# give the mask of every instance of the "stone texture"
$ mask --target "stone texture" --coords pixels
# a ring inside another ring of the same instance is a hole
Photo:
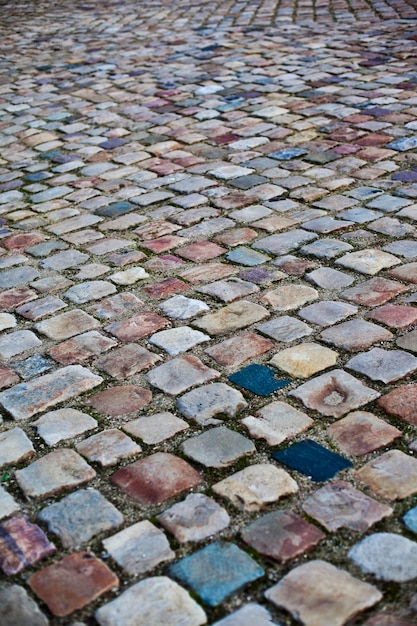
[[[11,518],[3,522],[0,526],[1,535],[0,544],[0,567],[7,576],[14,575],[35,564],[39,561],[49,556],[55,552],[56,548],[54,544],[50,542],[40,527],[35,524],[31,523],[26,515],[19,515]]]
[[[188,326],[182,326],[171,329],[157,332],[149,338],[149,343],[162,349],[171,356],[175,356],[192,348],[200,344],[210,340],[209,336]]]
[[[319,335],[320,339],[329,344],[348,351],[356,352],[364,350],[374,344],[389,340],[393,336],[391,332],[375,324],[359,319],[354,319],[332,327],[325,330]]]
[[[256,623],[256,626],[278,626],[277,622],[272,622],[272,618],[269,612],[263,606],[253,603],[251,603],[246,605],[217,622],[212,626],[252,626]]]
[[[184,501],[176,504],[171,507],[158,516],[159,523],[166,529],[173,534],[177,541],[184,543],[191,541],[197,542],[212,536],[228,527],[230,522],[230,518],[226,511],[213,500],[203,494],[197,493],[188,495]]]
[[[252,454],[256,451],[254,444],[242,435],[225,427],[218,427],[207,431],[197,436],[188,439],[180,446],[185,455],[197,462],[207,467],[212,467],[219,468],[229,466],[242,457]]]
[[[233,505],[239,509],[247,511],[257,511],[269,504],[276,502],[283,497],[296,493],[298,490],[298,486],[296,482],[286,471],[271,464],[264,463],[252,465],[231,475],[219,482],[213,485],[212,489],[216,493],[231,501]]]
[[[307,378],[325,369],[332,367],[336,364],[338,357],[338,353],[315,343],[305,343],[298,346],[288,348],[279,352],[271,359],[270,363],[274,366],[297,378]]]
[[[175,558],[175,554],[171,549],[165,534],[147,520],[145,520],[128,527],[103,541],[104,548],[124,571],[131,575],[142,574],[153,569],[161,563],[173,560]]]
[[[60,441],[72,438],[76,436],[84,433],[89,430],[94,430],[97,426],[97,421],[88,415],[77,410],[68,408],[49,412],[41,416],[39,419],[31,424],[36,427],[38,433],[46,443],[50,446],[54,445]]]
[[[26,383],[19,383],[10,389],[0,393],[0,404],[15,420],[26,419],[59,403],[72,399],[102,383],[102,378],[94,374],[89,370],[79,365],[70,365]]]
[[[156,367],[150,373],[146,375],[146,378],[151,385],[170,395],[177,395],[185,391],[191,387],[205,383],[217,378],[220,376],[219,372],[206,366],[195,355],[186,355],[174,359]]]
[[[247,406],[245,399],[239,391],[232,388],[224,383],[212,383],[203,387],[200,387],[185,394],[182,397],[177,399],[177,407],[183,416],[193,419],[202,425],[211,424],[217,424],[220,420],[215,418],[216,415],[225,415],[231,418]]]
[[[406,498],[417,492],[417,460],[398,450],[391,450],[370,461],[360,469],[355,471],[355,477],[363,483],[374,493],[379,496],[389,500],[398,500]]]
[[[48,506],[41,510],[38,516],[40,520],[48,525],[49,531],[57,535],[65,548],[78,548],[100,533],[114,529],[121,525],[124,520],[123,515],[96,489],[82,489],[72,493],[61,500]]]
[[[96,611],[95,616],[100,626],[130,626],[134,624],[140,626],[159,626],[163,624],[170,626],[200,626],[208,622],[203,610],[182,587],[172,580],[164,576],[148,578],[130,587],[117,598],[102,606]],[[141,606],[140,613],[132,624],[132,615],[136,615],[136,606]]]
[[[261,554],[279,562],[285,562],[305,553],[317,545],[326,536],[317,527],[307,522],[301,517],[289,511],[281,510],[269,513],[259,518],[241,531],[241,535],[246,544]]]
[[[159,452],[120,469],[111,476],[111,482],[121,489],[124,493],[135,501],[144,504],[158,504],[165,501],[174,496],[199,484],[201,480],[200,474],[185,461],[169,453]]]
[[[321,301],[321,302],[302,308],[299,312],[300,317],[311,323],[313,323],[319,326],[330,326],[358,312],[357,307],[342,302],[334,301]]]
[[[8,360],[19,354],[40,346],[41,342],[35,334],[28,330],[20,330],[0,337],[0,352],[2,360]]]
[[[194,325],[211,335],[220,335],[235,331],[260,321],[269,315],[264,307],[248,301],[241,300],[230,304],[216,312],[204,316],[194,321]]]
[[[256,326],[257,330],[277,341],[285,343],[289,343],[295,340],[312,334],[313,329],[296,318],[288,316],[281,316]]]
[[[148,389],[135,385],[127,385],[123,386],[111,387],[95,394],[89,397],[85,402],[86,405],[92,407],[99,413],[112,417],[132,413],[137,411],[143,408],[149,404],[152,398],[152,394]]]
[[[45,498],[63,490],[64,489],[84,484],[96,476],[96,472],[76,453],[70,449],[63,448],[52,452],[35,461],[25,468],[16,471],[16,478],[19,485],[27,497],[38,498]]]
[[[177,562],[169,568],[170,575],[184,583],[197,593],[205,604],[216,606],[244,585],[263,576],[264,571],[254,560],[232,543],[223,542],[219,541],[211,544],[196,553]]]
[[[150,368],[162,359],[159,356],[140,346],[132,343],[113,350],[108,354],[101,356],[96,360],[95,365],[98,369],[118,380],[125,380],[144,370]]]
[[[330,425],[327,430],[328,434],[342,452],[346,454],[354,456],[363,455],[388,445],[402,435],[401,431],[371,413],[363,411],[356,411],[349,414],[344,418]]]
[[[166,319],[152,312],[146,312],[144,313],[140,313],[131,317],[127,320],[119,322],[115,322],[105,328],[105,330],[123,342],[129,342],[136,341],[153,333],[169,324]]]
[[[116,341],[103,335],[96,331],[91,331],[79,335],[61,343],[51,348],[47,352],[54,360],[63,365],[82,363],[87,360],[99,355],[117,345]]]
[[[189,319],[209,310],[209,306],[201,300],[194,299],[178,294],[173,296],[158,306],[165,314],[174,319],[178,319],[182,320]]]
[[[74,309],[71,311],[65,312],[51,318],[35,324],[35,328],[37,331],[51,339],[60,341],[96,328],[100,325],[97,320],[80,309]]]
[[[410,384],[408,385],[402,385],[394,389],[387,394],[381,397],[378,401],[378,406],[380,407],[389,414],[399,418],[411,424],[416,425],[417,423],[417,384]]]
[[[103,467],[111,466],[122,460],[138,455],[141,451],[141,447],[120,431],[116,429],[108,429],[85,439],[76,445],[77,451],[89,460],[98,463]]]
[[[20,509],[20,505],[4,488],[0,486],[0,519],[8,517]]]
[[[300,620],[307,626],[321,626],[325,623],[335,626],[341,626],[361,612],[374,605],[382,599],[382,594],[376,587],[352,577],[349,573],[321,560],[315,560],[295,568],[265,593],[266,598],[279,607],[289,611],[296,619]]]
[[[287,439],[290,439],[311,427],[314,423],[312,419],[305,414],[285,402],[277,401],[273,401],[255,412],[255,416],[247,416],[240,421],[248,430],[252,437],[259,439],[265,439],[270,446],[274,446],[278,445]]]
[[[298,399],[307,407],[327,416],[340,417],[353,409],[359,408],[374,400],[380,396],[378,392],[366,386],[358,380],[342,370],[336,369],[306,382],[289,393],[289,395]]]
[[[124,430],[132,435],[141,439],[147,444],[154,444],[162,442],[178,433],[188,429],[189,427],[188,423],[169,412],[164,412],[138,418],[130,421],[123,426]]]
[[[12,585],[4,587],[0,590],[0,598],[2,626],[15,626],[19,623],[19,626],[48,626],[49,622],[47,618],[32,598],[28,594],[24,588],[18,585]]]
[[[363,374],[373,380],[379,380],[385,383],[393,382],[415,372],[417,368],[417,358],[404,351],[396,350],[386,350],[379,348],[374,348],[367,352],[359,354],[351,359],[346,363],[346,367],[356,372]]]
[[[383,304],[403,292],[407,290],[406,286],[396,281],[389,280],[381,277],[377,277],[361,283],[356,286],[341,292],[340,297],[356,304],[366,306],[377,306]]]
[[[300,307],[309,302],[318,298],[318,292],[314,288],[301,285],[287,285],[276,288],[276,289],[265,293],[265,294],[261,299],[262,302],[271,306],[273,310],[284,311],[295,309]]]
[[[13,464],[27,459],[34,455],[35,451],[32,443],[23,430],[19,428],[13,428],[0,434],[0,467]]]
[[[365,538],[351,549],[348,554],[349,557],[363,572],[373,574],[377,579],[381,579],[386,581],[405,582],[413,579],[417,577],[417,566],[416,562],[417,550],[417,543],[410,540],[397,534],[389,533],[375,533]]]
[[[248,360],[257,357],[273,348],[275,344],[253,332],[243,332],[231,338],[224,341],[205,350],[205,353],[221,365],[228,368],[233,369]]]
[[[339,480],[334,480],[318,490],[306,499],[302,506],[303,510],[312,518],[316,520],[330,532],[335,532],[341,528],[345,528],[363,533],[376,523],[394,513],[392,508],[373,499],[353,487],[347,482]]]
[[[101,561],[88,552],[80,552],[66,556],[60,561],[33,574],[29,580],[29,585],[34,592],[48,607],[53,614],[58,617],[63,617],[85,606],[107,591],[118,587],[119,581],[116,575]],[[71,585],[68,585],[68,580],[71,580]]]

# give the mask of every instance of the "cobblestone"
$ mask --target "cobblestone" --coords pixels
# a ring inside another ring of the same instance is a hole
[[[0,97],[0,509],[4,578],[0,583],[1,626],[162,626],[199,626],[204,623],[297,626],[414,624],[417,604],[411,566],[404,580],[389,579],[414,549],[416,477],[416,343],[417,221],[415,26],[416,6],[405,0],[316,0],[206,0],[136,3],[131,0],[73,3],[63,0],[16,3],[4,0],[0,18],[2,71]],[[348,557],[369,544],[372,550],[354,560]],[[395,545],[409,541],[404,552]]]

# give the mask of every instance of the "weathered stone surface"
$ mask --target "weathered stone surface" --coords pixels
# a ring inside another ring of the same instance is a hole
[[[79,335],[61,343],[49,349],[46,353],[60,364],[65,365],[80,363],[109,350],[113,347],[117,345],[116,341],[96,331],[91,331]]]
[[[149,339],[149,343],[161,348],[171,356],[175,356],[192,348],[200,344],[210,340],[209,336],[199,331],[193,329],[187,326],[182,326],[171,329],[160,331],[152,335]]]
[[[373,574],[376,578],[388,581],[405,582],[417,578],[417,543],[414,542],[400,535],[391,533],[375,533],[365,538],[351,549],[348,554],[349,557],[363,572]]]
[[[63,448],[52,452],[37,460],[23,469],[16,471],[16,478],[19,485],[27,497],[40,498],[45,498],[66,488],[80,485],[85,483],[95,477],[96,473],[77,453],[70,449]]]
[[[19,428],[13,428],[0,434],[0,467],[19,462],[31,457],[35,451],[32,443],[23,430]]]
[[[380,270],[389,268],[402,262],[395,256],[377,249],[368,249],[349,253],[340,258],[336,263],[358,272],[372,275],[377,274]]]
[[[67,299],[75,304],[81,304],[89,302],[93,300],[99,300],[104,297],[116,292],[116,287],[112,284],[106,281],[86,281],[84,282],[69,288],[63,295]]]
[[[123,380],[128,379],[143,370],[151,367],[162,358],[139,345],[131,343],[111,351],[109,354],[99,357],[95,363],[96,367],[100,370],[119,380]]]
[[[340,294],[341,298],[364,306],[377,306],[383,304],[397,295],[407,290],[407,287],[399,282],[378,277],[367,281],[363,282],[356,286],[346,290]]]
[[[391,332],[375,324],[359,319],[354,319],[324,330],[318,337],[324,342],[342,349],[356,352],[361,351],[377,343],[391,339],[393,335]]]
[[[211,335],[220,335],[235,331],[260,321],[269,315],[268,311],[264,307],[248,301],[241,300],[230,304],[216,312],[204,316],[194,321],[194,325]]]
[[[141,452],[141,447],[120,431],[116,429],[110,429],[101,432],[86,439],[76,445],[77,451],[89,460],[98,463],[104,467],[114,465],[119,461],[136,455]]]
[[[352,370],[368,377],[372,380],[381,381],[385,383],[393,382],[402,378],[409,374],[414,373],[417,369],[417,358],[404,351],[398,350],[386,350],[379,348],[374,348],[365,353],[362,353],[352,358],[346,363],[346,367]]]
[[[363,411],[358,411],[351,413],[341,420],[338,421],[328,427],[327,432],[343,453],[354,456],[366,454],[389,444],[397,438],[401,436],[401,431],[371,413]]]
[[[180,398],[177,399],[177,406],[180,412],[187,418],[191,418],[203,425],[220,423],[220,419],[215,418],[216,415],[225,415],[231,418],[237,415],[247,404],[241,392],[232,388],[224,383],[212,383],[210,384],[193,390],[185,394]]]
[[[317,299],[318,297],[318,292],[314,288],[303,285],[283,285],[274,290],[266,292],[264,296],[259,300],[263,303],[270,305],[273,309],[273,310],[284,311],[295,309],[300,307],[307,303]]]
[[[19,510],[20,506],[16,501],[4,488],[0,486],[0,519],[7,517]]]
[[[45,410],[60,403],[78,396],[100,384],[103,379],[80,365],[71,365],[25,383],[21,383],[7,390],[0,393],[0,405],[17,420],[26,419],[37,413]]]
[[[54,340],[63,340],[96,328],[100,325],[96,319],[79,309],[75,309],[58,315],[38,323],[33,327],[39,332]]]
[[[48,445],[52,446],[60,441],[72,438],[89,430],[97,428],[97,421],[88,415],[74,409],[68,408],[49,412],[41,416],[37,421],[33,422],[33,426],[37,428],[38,433]]]
[[[169,574],[183,582],[199,595],[204,602],[210,606],[217,606],[226,598],[244,585],[263,576],[264,570],[245,552],[232,543],[218,541],[187,557],[176,563],[169,568]]]
[[[220,373],[213,369],[206,366],[195,355],[186,355],[174,359],[154,368],[146,377],[149,383],[155,387],[170,395],[177,395],[185,391],[189,388],[209,381],[219,377]]]
[[[204,432],[200,435],[187,439],[181,446],[182,451],[190,458],[207,467],[217,467],[215,468],[227,467],[240,458],[249,454],[253,454],[256,449],[252,442],[240,434],[225,427],[218,427]]]
[[[8,360],[15,356],[24,352],[40,346],[41,342],[37,336],[32,332],[28,330],[20,330],[0,337],[0,355],[3,360]]]
[[[100,626],[146,626],[160,626],[164,623],[168,626],[200,626],[207,623],[207,619],[203,610],[189,595],[182,587],[167,577],[162,576],[148,578],[132,586],[115,599],[98,609],[94,614]],[[136,624],[132,620],[132,615],[137,615],[137,606],[140,606],[140,614],[135,618]]]
[[[218,363],[224,367],[233,369],[250,359],[255,358],[272,349],[274,345],[271,341],[264,338],[253,332],[243,332],[231,338],[224,341],[205,350],[206,355],[207,354]]]
[[[280,351],[271,359],[270,363],[275,366],[293,376],[299,378],[308,378],[318,372],[334,366],[338,358],[338,353],[315,343],[305,343],[300,345]]]
[[[320,376],[305,383],[289,393],[289,395],[301,400],[305,406],[317,411],[323,415],[336,417],[340,417],[344,414],[353,409],[358,408],[379,397],[380,395],[377,391],[373,390],[342,370],[337,369]]]
[[[144,312],[131,317],[125,321],[114,323],[105,328],[106,331],[117,337],[120,341],[127,342],[135,341],[149,335],[166,326],[169,324],[168,320],[152,312]]]
[[[208,305],[202,301],[196,299],[192,299],[179,294],[173,296],[158,306],[165,314],[174,319],[186,320],[196,316],[202,313],[210,310]]]
[[[308,523],[302,518],[294,513],[284,510],[269,513],[259,518],[241,531],[241,535],[244,541],[259,553],[280,562],[285,562],[305,553],[319,543],[326,536],[315,526]]]
[[[157,517],[162,526],[172,533],[178,542],[183,543],[191,541],[200,541],[217,533],[229,526],[230,518],[226,511],[213,500],[203,494],[198,493],[188,495],[184,501],[176,504],[171,507]]]
[[[271,338],[281,342],[288,343],[313,333],[313,329],[303,322],[294,317],[286,316],[282,316],[256,326],[257,330]]]
[[[286,471],[271,464],[254,464],[236,473],[213,485],[212,489],[216,493],[230,500],[237,508],[249,511],[258,511],[264,506],[277,501],[282,497],[296,493],[298,490],[298,486],[296,482]]]
[[[137,385],[127,385],[125,386],[110,387],[89,397],[85,402],[86,405],[92,407],[98,412],[112,417],[132,413],[141,409],[148,405],[152,398],[152,394],[149,390]]]
[[[341,528],[346,528],[354,531],[365,532],[373,525],[383,519],[393,514],[392,508],[369,497],[353,487],[345,481],[335,480],[321,488],[308,497],[301,507],[310,516],[331,532],[335,532]]]
[[[332,624],[332,626],[342,626],[349,620],[362,611],[374,605],[382,599],[382,594],[376,587],[358,580],[343,570],[339,569],[327,562],[319,560],[315,560],[295,568],[277,584],[265,592],[265,597],[276,605],[289,611],[296,619],[300,620],[307,626],[323,626],[323,624]]]
[[[413,425],[417,425],[417,384],[408,384],[399,386],[380,398],[377,403],[379,407],[380,407],[389,414],[399,418]]]
[[[31,523],[26,515],[19,515],[11,518],[1,524],[0,529],[1,536],[0,541],[0,567],[6,576],[17,574],[23,570],[35,564],[42,559],[54,553],[56,549],[55,545],[49,541],[47,537],[40,527],[35,524]]]
[[[0,613],[2,626],[48,626],[49,622],[47,618],[32,598],[28,594],[24,588],[18,585],[11,585],[0,589]]]
[[[270,613],[262,606],[251,602],[223,619],[214,623],[213,626],[255,626],[278,626],[277,622],[273,622]]]
[[[34,592],[48,607],[54,616],[63,617],[85,606],[107,591],[118,587],[119,581],[116,575],[101,561],[88,552],[81,552],[68,555],[60,561],[33,574],[29,580],[29,585]],[[67,584],[70,579],[71,584]]]
[[[385,453],[371,461],[355,472],[356,478],[367,485],[372,492],[381,497],[391,500],[403,499],[417,492],[417,460],[412,457],[407,455],[399,450],[393,450]]]
[[[323,327],[332,325],[358,312],[357,307],[338,301],[321,301],[319,302],[308,306],[301,309],[299,312],[300,317],[311,323],[313,323]]]
[[[180,432],[189,428],[189,424],[168,411],[148,416],[141,417],[135,420],[132,420],[123,425],[123,430],[141,439],[147,444],[153,444],[162,442]]]
[[[153,569],[161,563],[173,560],[175,558],[175,554],[171,549],[165,534],[147,520],[145,520],[128,527],[118,533],[103,541],[103,545],[105,549],[112,557],[128,574],[133,575],[141,574]]]
[[[40,520],[47,524],[49,531],[57,535],[65,548],[76,548],[89,541],[101,532],[110,530],[122,524],[124,520],[123,515],[98,491],[94,489],[81,490],[72,493],[61,500],[42,509],[38,516]]]
[[[200,474],[185,461],[169,453],[163,453],[159,452],[122,468],[112,475],[111,482],[117,486],[135,501],[144,504],[158,504],[186,490],[196,486],[201,480]]]
[[[314,421],[305,414],[286,403],[279,401],[275,401],[266,405],[257,411],[254,416],[247,416],[240,421],[248,430],[253,438],[265,439],[270,446],[274,446],[278,445],[287,439],[289,439],[306,430],[313,425]]]

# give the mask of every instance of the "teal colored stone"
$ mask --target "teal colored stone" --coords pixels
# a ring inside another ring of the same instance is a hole
[[[216,606],[244,585],[257,579],[264,575],[264,571],[249,555],[234,544],[218,541],[172,565],[169,569],[169,575],[183,583],[199,595],[203,602],[210,606]]]
[[[307,151],[300,148],[286,148],[269,154],[268,157],[273,158],[279,160],[285,160],[283,161],[294,159],[307,154]]]
[[[403,517],[404,524],[405,524],[408,529],[415,533],[417,533],[417,506],[408,511]]]
[[[239,247],[231,251],[226,254],[226,259],[231,262],[247,266],[256,266],[264,263],[270,260],[267,256],[260,253],[254,250],[244,247]]]
[[[276,391],[289,385],[291,381],[287,379],[279,379],[275,378],[275,370],[269,367],[257,364],[253,364],[246,367],[228,377],[230,381],[241,387],[261,396],[267,396]]]
[[[112,203],[106,206],[95,211],[97,215],[108,217],[117,217],[132,211],[137,207],[129,202],[125,201],[121,201],[119,202]]]
[[[272,457],[287,466],[309,477],[315,482],[320,482],[328,480],[332,478],[340,471],[352,466],[352,462],[338,454],[332,452],[310,439],[307,439],[286,448],[273,454]]]

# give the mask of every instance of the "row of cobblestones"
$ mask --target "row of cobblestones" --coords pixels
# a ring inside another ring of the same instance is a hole
[[[0,107],[0,571],[0,626],[298,626],[408,626],[417,623],[417,459],[417,386],[414,375],[417,370],[417,139],[416,6],[406,0],[169,2],[63,2],[5,3],[1,6]]]

